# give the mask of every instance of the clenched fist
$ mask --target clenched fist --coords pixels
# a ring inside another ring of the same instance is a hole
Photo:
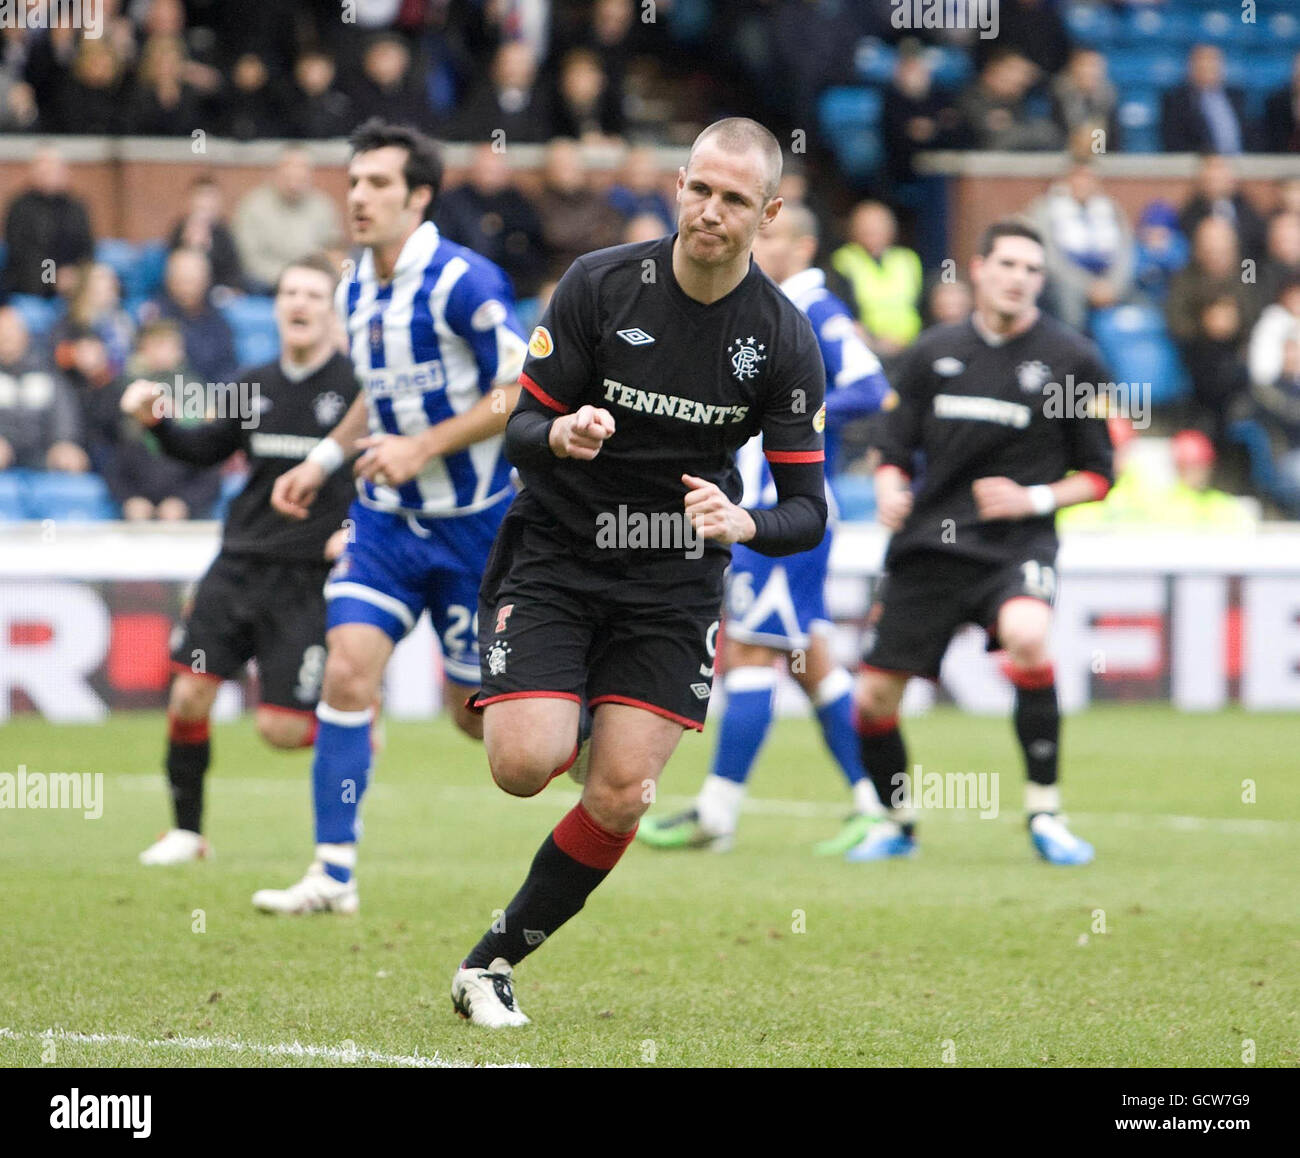
[[[606,409],[585,405],[575,413],[562,416],[554,421],[550,428],[548,441],[552,452],[559,458],[571,458],[586,461],[594,459],[599,452],[604,441],[615,433],[615,422],[613,417]]]

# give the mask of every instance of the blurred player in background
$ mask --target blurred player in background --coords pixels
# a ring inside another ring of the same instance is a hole
[[[1006,649],[1005,671],[1016,689],[1014,723],[1027,768],[1026,805],[1032,842],[1040,857],[1054,864],[1083,864],[1093,859],[1093,847],[1070,832],[1062,819],[1058,774],[1060,718],[1049,642],[1057,547],[1055,510],[1104,498],[1112,482],[1112,448],[1104,416],[1091,413],[1067,387],[1086,390],[1112,380],[1090,341],[1037,309],[1045,275],[1043,242],[1031,227],[1003,221],[987,229],[971,266],[976,308],[968,320],[927,330],[907,353],[894,380],[900,404],[885,418],[876,486],[879,519],[892,533],[871,617],[872,634],[857,687],[861,757],[890,813],[846,855],[856,861],[911,855],[916,846],[906,794],[907,756],[898,724],[899,703],[911,675],[937,680],[949,640],[965,621],[987,628],[989,650]]]
[[[741,544],[734,545],[727,583],[723,687],[727,696],[712,767],[692,809],[664,819],[644,818],[637,837],[653,847],[728,850],[732,845],[747,780],[771,724],[777,681],[777,659],[786,659],[791,674],[813,706],[826,746],[850,785],[854,810],[837,836],[816,846],[819,855],[840,855],[861,841],[870,825],[884,814],[874,786],[862,767],[853,720],[852,676],[832,659],[824,597],[832,538],[831,527],[814,550],[780,559],[770,559]],[[826,378],[826,474],[834,472],[834,433],[839,425],[875,412],[894,399],[878,359],[856,332],[850,308],[826,289],[824,272],[813,265],[818,244],[817,219],[806,207],[792,204],[758,230],[753,251],[757,263],[810,319],[820,347]],[[757,437],[743,446],[736,459],[745,485],[742,505],[771,507],[776,493]],[[829,484],[825,490],[829,511],[835,512]]]
[[[353,133],[347,213],[354,242],[366,248],[356,272],[341,284],[336,298],[362,393],[344,418],[304,463],[278,480],[271,503],[290,517],[306,518],[319,491],[357,446],[358,495],[349,513],[355,535],[326,583],[328,646],[313,770],[316,858],[302,880],[288,889],[257,891],[254,906],[273,913],[356,912],[360,904],[354,877],[359,809],[370,771],[372,709],[392,650],[428,609],[443,649],[444,702],[462,731],[481,739],[481,721],[464,704],[480,682],[474,611],[484,562],[513,492],[502,446],[506,420],[516,400],[525,347],[508,280],[501,269],[476,253],[442,238],[430,217],[442,181],[442,165],[436,144],[415,130],[371,120]]]
[[[166,454],[197,466],[215,465],[242,449],[251,465],[247,484],[232,503],[224,525],[221,551],[200,583],[171,654],[176,675],[169,696],[167,766],[175,826],[139,856],[144,865],[168,865],[201,859],[211,853],[201,833],[204,778],[210,762],[209,717],[221,681],[237,677],[251,658],[257,660],[261,699],[255,716],[258,733],[274,748],[291,749],[311,746],[316,732],[315,712],[325,660],[325,603],[322,589],[329,566],[327,544],[339,531],[353,491],[345,477],[330,480],[305,521],[289,523],[270,508],[274,482],[308,456],[358,396],[351,363],[336,351],[332,302],[338,276],[324,256],[297,260],[283,271],[276,287],[274,308],[282,352],[278,361],[246,370],[237,401],[253,403],[256,412],[227,414],[196,426],[171,421],[168,392],[156,382],[136,380],[122,393],[121,409],[151,429]]]
[[[773,134],[752,120],[728,117],[701,132],[678,179],[679,232],[674,237],[594,251],[570,265],[530,341],[521,401],[507,428],[508,447],[525,485],[504,523],[484,575],[479,604],[485,738],[493,779],[511,795],[533,796],[576,759],[582,701],[592,708],[593,728],[581,800],[544,839],[519,890],[452,977],[452,1000],[457,1011],[477,1024],[498,1027],[526,1024],[512,990],[512,968],[576,914],[622,857],[651,799],[649,792],[686,729],[702,730],[710,692],[725,570],[733,543],[744,541],[763,554],[784,555],[812,548],[825,533],[822,409],[825,375],[809,321],[752,262],[751,249],[760,222],[777,216],[781,153]],[[769,509],[743,509],[734,452],[761,432],[779,500]],[[656,527],[654,538],[612,533],[610,525]]]

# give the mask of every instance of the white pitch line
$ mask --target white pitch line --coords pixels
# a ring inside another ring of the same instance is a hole
[[[157,1049],[171,1049],[195,1051],[224,1051],[234,1053],[249,1052],[263,1056],[294,1058],[318,1058],[357,1064],[382,1064],[413,1068],[532,1068],[525,1062],[491,1064],[481,1067],[469,1063],[442,1059],[436,1052],[431,1056],[386,1054],[371,1049],[308,1045],[298,1043],[252,1043],[201,1037],[182,1037],[150,1040],[122,1034],[85,1033],[48,1029],[40,1033],[15,1031],[0,1026],[0,1039],[58,1040],[86,1044],[117,1044]]]

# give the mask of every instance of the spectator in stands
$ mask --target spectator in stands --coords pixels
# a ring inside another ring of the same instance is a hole
[[[110,266],[95,262],[87,267],[70,302],[67,316],[57,323],[52,335],[56,363],[66,372],[71,364],[71,351],[68,345],[74,334],[91,333],[103,344],[111,376],[120,373],[131,351],[136,327],[129,313],[121,305],[118,277]]]
[[[51,146],[36,150],[31,162],[29,187],[11,202],[6,215],[4,234],[8,247],[3,286],[10,292],[50,297],[56,296],[58,283],[77,265],[93,258],[94,243],[87,211],[82,201],[68,191],[68,169],[60,153]]]
[[[313,173],[310,157],[304,148],[292,145],[282,152],[271,179],[245,195],[236,208],[232,229],[249,292],[271,294],[279,274],[288,263],[315,251],[331,249],[341,238],[338,210],[330,197],[313,187]]]
[[[436,220],[439,230],[449,238],[472,249],[501,266],[511,279],[517,297],[526,298],[534,294],[546,270],[546,258],[542,224],[535,206],[510,183],[510,170],[504,154],[486,142],[475,147],[465,182],[438,198]]]
[[[333,58],[325,52],[307,51],[300,56],[294,66],[294,84],[288,105],[287,122],[290,135],[297,138],[324,139],[346,136],[360,119],[354,113],[349,96],[335,86],[336,68]]]
[[[406,124],[421,129],[431,128],[432,112],[412,72],[410,50],[400,37],[384,33],[369,43],[363,54],[361,72],[350,93],[354,114],[359,122],[378,116],[390,123]]]
[[[1254,519],[1238,498],[1209,486],[1217,456],[1211,440],[1199,430],[1187,429],[1178,432],[1170,442],[1176,479],[1170,490],[1161,496],[1161,524],[1205,531],[1232,532],[1249,532],[1255,529]]]
[[[1106,152],[1117,152],[1120,147],[1117,115],[1118,99],[1116,89],[1107,76],[1106,58],[1100,51],[1087,47],[1077,47],[1071,55],[1067,69],[1051,82],[1054,119],[1069,140],[1074,140],[1081,129],[1091,133],[1102,131]]]
[[[621,243],[629,244],[656,240],[665,236],[671,230],[665,228],[661,218],[651,213],[643,213],[631,217],[623,227]]]
[[[107,346],[95,331],[78,326],[70,327],[59,347],[60,363],[68,384],[75,396],[81,417],[84,443],[92,469],[106,479],[113,469],[118,427],[122,416],[119,407],[121,367],[113,368]]]
[[[153,435],[135,420],[119,413],[120,420],[113,434],[104,478],[125,519],[130,521],[163,520],[170,521],[204,517],[216,502],[220,489],[220,467],[203,468],[191,467],[163,454]],[[179,326],[165,319],[142,326],[135,355],[125,376],[108,389],[114,405],[127,384],[139,376],[162,382],[173,389],[194,379],[185,359],[185,346]]]
[[[497,49],[489,74],[469,95],[456,121],[458,139],[471,141],[502,140],[507,143],[536,143],[545,141],[554,135],[554,118],[548,91],[537,82],[537,62],[532,49],[523,41],[507,41]]]
[[[1232,225],[1237,235],[1242,256],[1256,261],[1262,256],[1265,238],[1265,222],[1249,198],[1240,190],[1234,164],[1228,157],[1207,154],[1200,162],[1195,192],[1181,210],[1180,223],[1184,237],[1193,238],[1201,221],[1212,215],[1220,217]]]
[[[211,301],[211,267],[206,255],[199,249],[178,248],[168,256],[162,297],[142,307],[141,316],[144,321],[170,320],[176,323],[180,331],[189,366],[206,382],[224,382],[232,380],[238,367],[233,332],[228,322]]]
[[[1300,153],[1300,52],[1293,59],[1291,80],[1289,84],[1271,94],[1265,103],[1264,122],[1265,148],[1271,153]]]
[[[616,211],[605,198],[591,189],[582,149],[575,140],[556,137],[546,148],[543,176],[544,184],[536,205],[542,222],[543,238],[553,273],[563,272],[580,255],[618,243],[622,223]]]
[[[76,55],[79,36],[71,22],[60,21],[44,32],[30,37],[24,68],[24,79],[31,87],[39,113],[37,127],[42,131],[57,131],[57,107],[59,94],[69,75]]]
[[[618,138],[623,131],[624,121],[619,95],[613,91],[596,52],[586,48],[576,48],[567,53],[561,63],[552,104],[554,111],[554,130],[558,135],[602,144],[607,138]]]
[[[195,129],[204,127],[204,95],[186,77],[186,57],[184,43],[180,37],[155,35],[146,42],[142,51],[134,91],[126,107],[124,131],[132,135],[153,136],[189,136]]]
[[[1172,280],[1166,310],[1170,332],[1178,345],[1191,378],[1195,402],[1212,424],[1216,442],[1222,443],[1230,406],[1249,386],[1243,350],[1259,311],[1254,286],[1242,281],[1237,235],[1229,223],[1214,215],[1202,221],[1194,235],[1192,261]]]
[[[123,65],[106,39],[100,38],[81,40],[74,59],[70,75],[59,87],[54,108],[50,109],[50,127],[56,132],[106,136],[119,134],[122,128],[121,109]]]
[[[281,100],[266,63],[257,52],[245,52],[238,57],[231,71],[228,84],[220,97],[221,113],[219,121],[222,135],[241,141],[255,141],[286,136],[287,127],[281,109]]]
[[[1259,277],[1261,300],[1268,302],[1275,301],[1283,285],[1300,275],[1300,214],[1293,212],[1281,212],[1274,215],[1268,223],[1265,258]]]
[[[1219,49],[1212,44],[1199,44],[1192,48],[1188,56],[1187,82],[1165,92],[1161,106],[1161,132],[1163,148],[1166,152],[1210,152],[1229,155],[1239,154],[1254,147],[1253,129],[1246,116],[1244,98],[1240,90],[1225,86],[1223,57]]]
[[[1032,204],[1029,211],[1044,239],[1047,281],[1046,306],[1069,326],[1085,331],[1091,310],[1113,306],[1125,300],[1132,290],[1134,270],[1134,243],[1131,229],[1122,207],[1104,192],[1092,156],[1079,153],[1065,178]],[[1086,135],[1092,131],[1083,125],[1078,131]]]
[[[1180,228],[1178,214],[1173,205],[1158,199],[1145,207],[1139,219],[1136,231],[1135,256],[1135,285],[1137,292],[1152,304],[1163,306],[1168,294],[1169,285],[1174,275],[1186,265],[1190,255],[1190,247]]]
[[[27,30],[14,23],[0,29],[0,132],[30,132],[35,128],[39,113],[35,91],[24,77],[28,57]]]
[[[897,225],[892,211],[881,202],[868,200],[855,207],[850,220],[848,242],[832,254],[832,266],[850,285],[860,321],[866,331],[868,344],[882,357],[896,354],[913,341],[921,327],[919,305],[922,288],[922,266],[914,251],[895,244]]]
[[[1275,388],[1283,374],[1287,343],[1300,339],[1300,273],[1281,283],[1263,310],[1251,333],[1248,351],[1248,363],[1252,389],[1268,391]]]
[[[970,285],[964,280],[946,280],[939,278],[934,281],[927,296],[927,308],[928,324],[943,325],[955,324],[964,321],[970,317],[973,307],[973,294]]]
[[[920,150],[952,148],[957,142],[962,120],[951,94],[935,86],[929,61],[919,41],[909,37],[901,43],[891,82],[884,92],[881,123],[886,163],[890,175],[896,182],[910,182],[917,177],[912,161]]]
[[[982,70],[1002,47],[1013,50],[1034,65],[1033,85],[1064,70],[1068,60],[1071,46],[1069,34],[1057,6],[1049,0],[1002,0],[998,8],[997,36],[990,39],[976,38],[973,45],[976,68]]]
[[[1062,147],[1065,137],[1049,117],[1033,115],[1026,101],[1034,79],[1034,66],[1023,56],[1011,49],[1000,49],[990,57],[974,85],[963,94],[959,101],[967,144],[976,149],[1002,151],[1052,150]]]
[[[664,227],[658,236],[673,232],[676,227],[676,219],[672,204],[665,195],[654,150],[647,147],[632,147],[625,155],[617,183],[609,190],[608,201],[630,226],[633,217],[647,214],[657,217]]]
[[[81,473],[89,469],[89,459],[81,444],[83,435],[78,404],[70,387],[50,365],[31,350],[28,331],[20,313],[11,306],[0,307],[0,470],[15,468]]]
[[[1272,445],[1274,464],[1283,481],[1282,489],[1288,497],[1292,515],[1300,512],[1300,326],[1293,325],[1289,336],[1283,340],[1280,363],[1276,375],[1269,381],[1256,380],[1252,383],[1253,417],[1262,426]]]
[[[172,229],[168,239],[168,252],[184,247],[199,250],[208,257],[213,285],[233,289],[243,288],[243,276],[235,239],[223,216],[223,196],[220,186],[210,173],[201,173],[191,183],[186,211]]]

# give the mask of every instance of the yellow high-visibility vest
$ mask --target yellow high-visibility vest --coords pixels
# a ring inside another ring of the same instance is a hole
[[[922,289],[923,273],[919,258],[913,250],[898,246],[887,248],[879,262],[857,243],[848,243],[832,253],[831,264],[852,286],[859,310],[859,319],[869,333],[902,344],[909,344],[921,330],[921,318],[918,308]]]

